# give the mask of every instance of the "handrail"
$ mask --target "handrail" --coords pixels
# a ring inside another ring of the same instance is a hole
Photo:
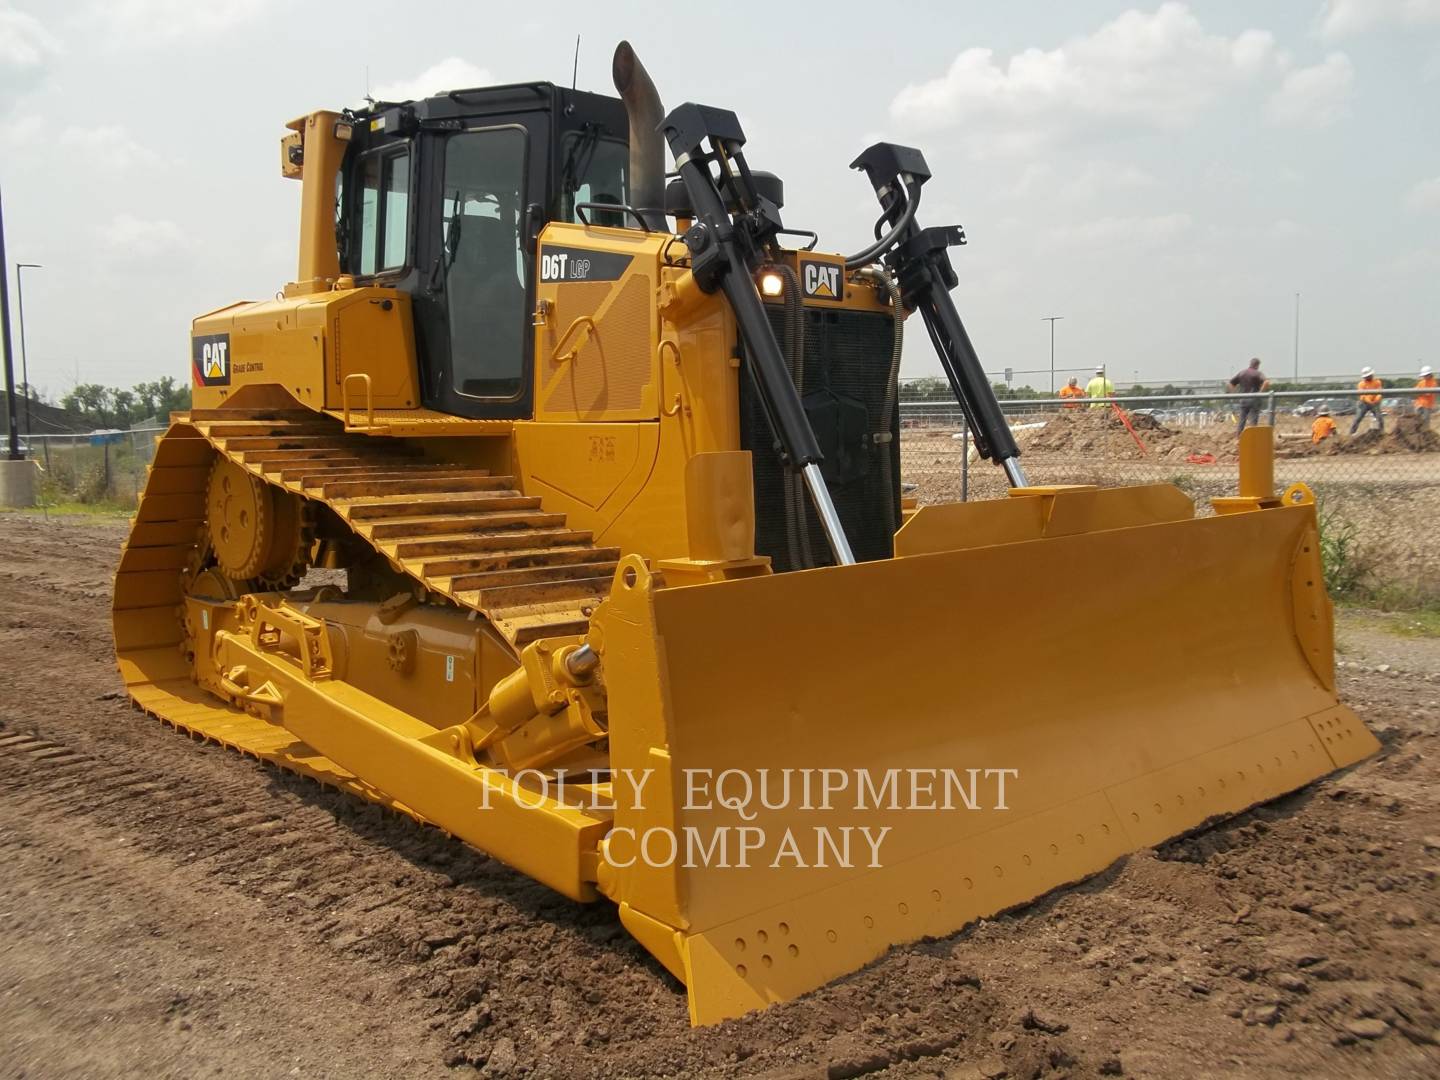
[[[359,372],[346,375],[342,383],[342,404],[343,424],[346,431],[366,430],[374,427],[373,387],[371,378],[368,373]],[[352,379],[360,379],[364,380],[366,408],[366,423],[364,428],[352,425],[350,419],[350,394],[348,388]]]
[[[642,215],[647,212],[665,213],[657,208],[636,208],[627,204],[615,203],[605,203],[588,201],[576,203],[574,207],[575,214],[586,228],[592,227],[592,223],[583,211],[590,210],[618,211],[635,219],[643,231],[647,233],[654,231]]]
[[[664,378],[663,361],[667,348],[672,352],[681,385],[684,386],[684,375],[681,366],[682,357],[678,344],[670,338],[662,338],[657,347],[657,363],[661,365],[660,382],[663,394]],[[671,417],[679,415],[685,407],[683,393],[676,392],[671,407],[661,406],[661,411],[664,416]]]
[[[588,341],[588,336],[579,342],[571,349],[562,354],[562,348],[577,328],[582,325],[587,327],[590,333],[599,333],[592,315],[579,315],[571,322],[559,339],[551,354],[551,363],[561,363],[573,360]]]

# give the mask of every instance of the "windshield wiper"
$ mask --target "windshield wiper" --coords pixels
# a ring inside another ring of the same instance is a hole
[[[454,194],[452,211],[444,223],[443,253],[434,259],[427,284],[427,291],[433,295],[439,291],[442,283],[441,274],[442,267],[447,272],[454,263],[458,250],[461,227],[462,209],[460,191],[457,187]]]

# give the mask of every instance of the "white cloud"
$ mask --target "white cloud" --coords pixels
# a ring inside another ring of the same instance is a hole
[[[1152,187],[1158,182],[1153,174],[1132,164],[1101,160],[1092,160],[1060,168],[1048,160],[1027,163],[1014,185],[998,194],[1025,201],[1054,200],[1075,204],[1092,202],[1109,194],[1123,194]]]
[[[1379,268],[1383,273],[1411,279],[1428,275],[1433,279],[1433,275],[1440,272],[1440,246],[1414,249],[1397,256],[1381,264]]]
[[[36,17],[7,6],[0,7],[0,98],[7,102],[39,81],[52,58],[61,52],[61,44]]]
[[[85,160],[108,170],[127,171],[134,167],[154,164],[159,161],[159,155],[136,141],[125,128],[117,125],[102,125],[94,128],[68,127],[60,133],[58,141],[61,146],[74,151]]]
[[[37,113],[17,110],[14,116],[0,123],[0,143],[14,150],[43,142],[49,128],[45,118]]]
[[[1411,188],[1406,197],[1406,205],[1409,209],[1419,211],[1440,211],[1440,176],[1419,182]]]
[[[1319,32],[1323,38],[1335,39],[1360,33],[1388,25],[1417,26],[1428,24],[1440,24],[1440,0],[1327,0],[1320,16]]]
[[[1290,70],[1285,75],[1280,86],[1266,104],[1266,116],[1274,123],[1291,126],[1324,127],[1345,113],[1354,83],[1354,67],[1345,53],[1336,52],[1329,55],[1319,64]]]
[[[99,0],[78,17],[77,23],[85,28],[97,30],[111,46],[122,47],[167,44],[183,40],[209,37],[258,19],[272,7],[274,0],[225,0],[221,3],[202,0]]]
[[[1185,213],[1173,213],[1164,215],[1119,217],[1111,216],[1072,225],[1062,225],[1046,235],[1048,241],[1071,246],[1109,246],[1153,249],[1167,246],[1192,230],[1194,223],[1190,215]]]
[[[446,91],[492,85],[496,80],[489,71],[460,58],[451,56],[438,62],[418,75],[411,78],[380,84],[371,92],[377,100],[394,101],[416,100]]]
[[[149,259],[189,249],[192,241],[174,221],[141,219],[128,214],[119,214],[100,229],[100,237],[107,252],[118,259],[131,258]]]
[[[1275,62],[1274,38],[1266,31],[1248,28],[1232,38],[1208,33],[1186,5],[1168,1],[1151,13],[1131,9],[1087,36],[1077,37],[1052,50],[1028,49],[1001,61],[988,47],[963,50],[942,77],[905,86],[890,104],[892,118],[914,128],[940,128],[963,123],[984,128],[988,149],[1025,152],[1078,127],[1121,122],[1161,128],[1184,125],[1235,86],[1243,85],[1267,72]]]

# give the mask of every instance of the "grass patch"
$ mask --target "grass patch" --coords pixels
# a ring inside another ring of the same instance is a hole
[[[79,519],[88,517],[107,520],[125,519],[133,516],[136,510],[135,505],[124,501],[106,500],[95,502],[83,502],[72,500],[65,500],[26,508],[3,508],[3,512],[21,514],[34,517],[45,515]]]
[[[1440,607],[1431,606],[1417,610],[1397,613],[1394,618],[1388,621],[1387,629],[1398,636],[1418,638],[1440,638]]]
[[[1415,600],[1412,594],[1407,593],[1398,606],[1380,605],[1373,599],[1345,600],[1337,601],[1337,608],[1368,628],[1381,631],[1397,637],[1431,639],[1440,638],[1440,603],[1432,599]],[[1337,635],[1336,654],[1349,652]]]
[[[1370,588],[1372,577],[1371,561],[1359,542],[1358,531],[1354,523],[1337,511],[1333,505],[1322,499],[1317,502],[1317,519],[1320,537],[1320,551],[1324,576],[1330,595],[1336,599],[1347,600],[1371,599]]]

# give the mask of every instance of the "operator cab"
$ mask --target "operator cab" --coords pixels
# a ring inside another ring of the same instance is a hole
[[[353,134],[339,175],[336,239],[342,271],[361,283],[392,286],[412,295],[423,401],[430,409],[467,418],[513,418],[531,415],[535,244],[542,229],[550,220],[623,226],[623,211],[585,208],[585,203],[627,205],[630,191],[627,113],[621,99],[534,83],[453,92],[421,101],[375,104],[351,114]]]

